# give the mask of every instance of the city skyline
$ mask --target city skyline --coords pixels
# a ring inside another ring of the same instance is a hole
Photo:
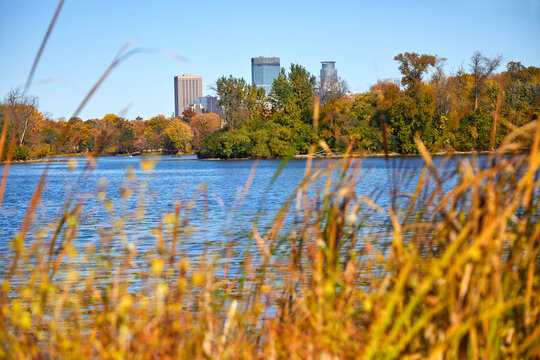
[[[331,59],[339,63],[339,76],[347,80],[351,90],[365,91],[379,79],[400,77],[398,65],[392,58],[401,52],[435,54],[448,59],[444,70],[452,74],[462,67],[467,70],[471,55],[477,50],[488,56],[503,55],[503,63],[499,71],[510,61],[519,61],[528,66],[540,66],[540,47],[536,38],[540,30],[540,1],[474,0],[452,2],[414,1],[409,2],[389,1],[379,4],[339,0],[332,7],[310,6],[303,2],[288,2],[277,0],[273,4],[239,1],[232,4],[210,1],[206,4],[205,21],[202,26],[197,18],[186,17],[178,27],[177,14],[198,10],[198,3],[165,1],[149,6],[143,2],[133,2],[127,7],[121,2],[66,2],[44,50],[28,94],[39,97],[39,110],[57,119],[61,117],[69,118],[111,63],[120,48],[133,39],[132,47],[144,50],[125,60],[112,71],[78,116],[85,118],[101,118],[108,113],[124,114],[129,118],[141,117],[148,118],[157,114],[169,114],[174,107],[170,84],[171,77],[184,73],[199,74],[205,78],[204,93],[210,93],[209,88],[221,75],[240,77],[250,81],[250,69],[246,61],[255,54],[279,55],[281,66],[287,69],[291,63],[301,64],[312,74],[318,75],[321,60]],[[5,50],[0,60],[0,97],[4,97],[10,89],[23,87],[33,62],[56,8],[57,1],[32,2],[25,0],[0,4],[0,46]],[[270,32],[248,31],[260,24],[255,14],[261,13],[270,18],[279,18],[279,25]],[[313,19],[327,19],[327,27],[312,27]],[[212,46],[204,46],[202,39],[214,39]],[[229,21],[238,14],[242,14],[242,21]],[[230,46],[242,38],[241,46]],[[115,24],[115,32],[110,32],[110,24]],[[196,34],[185,29],[198,29]],[[166,56],[172,53],[182,56]]]

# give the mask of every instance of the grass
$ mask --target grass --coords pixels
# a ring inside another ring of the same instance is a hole
[[[228,242],[223,253],[210,247],[199,257],[188,256],[184,246],[193,230],[189,221],[193,202],[179,203],[154,226],[155,250],[141,253],[127,235],[131,218],[144,218],[143,200],[132,213],[121,215],[102,189],[97,190],[102,206],[110,212],[111,223],[99,231],[99,242],[85,247],[76,241],[78,227],[84,217],[84,202],[73,195],[65,204],[62,214],[49,225],[31,222],[45,185],[46,170],[12,244],[12,252],[2,277],[0,297],[0,358],[103,358],[107,359],[192,358],[265,358],[459,359],[536,358],[540,356],[540,319],[539,258],[540,241],[539,206],[540,124],[537,119],[535,132],[520,135],[532,137],[532,149],[524,156],[502,156],[509,149],[516,147],[516,138],[490,157],[488,166],[479,167],[467,159],[461,161],[454,174],[455,185],[443,192],[444,177],[419,140],[417,144],[426,163],[414,193],[405,194],[405,206],[382,208],[354,191],[361,178],[361,159],[346,157],[328,167],[315,166],[308,158],[304,178],[265,231],[256,223],[244,242]],[[361,231],[375,213],[385,217],[390,225],[376,234]],[[126,201],[133,196],[145,197],[131,173],[122,194]],[[95,161],[90,157],[79,181],[84,182]],[[152,172],[152,161],[142,160],[141,168]],[[203,188],[195,201],[205,201],[207,190]],[[247,193],[251,177],[242,193]]]

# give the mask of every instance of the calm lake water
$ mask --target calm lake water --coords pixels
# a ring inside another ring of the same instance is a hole
[[[76,199],[85,201],[83,214],[76,241],[81,244],[98,240],[100,229],[112,229],[115,219],[121,218],[128,223],[127,232],[122,235],[125,241],[133,242],[143,249],[153,246],[155,242],[151,232],[160,222],[164,214],[174,210],[175,203],[193,201],[193,208],[190,215],[190,224],[197,229],[186,244],[188,252],[196,254],[209,244],[219,249],[228,238],[243,242],[251,228],[253,220],[258,211],[263,215],[259,226],[269,223],[288,196],[292,194],[304,175],[307,160],[290,160],[273,185],[269,187],[270,181],[281,164],[279,160],[204,161],[191,157],[177,158],[164,156],[155,158],[155,168],[151,171],[141,171],[142,157],[104,157],[96,159],[97,165],[85,182],[83,177],[85,158],[73,158],[78,163],[74,170],[69,170],[70,158],[61,158],[48,162],[29,164],[12,164],[0,213],[0,255],[9,252],[9,243],[18,231],[34,190],[43,172],[47,167],[46,186],[34,222],[33,230],[58,218],[66,200],[73,191]],[[399,193],[412,193],[423,168],[423,160],[418,157],[405,157],[386,160],[382,158],[367,158],[362,160],[363,168],[357,193],[372,197],[378,205],[388,209],[393,200],[391,193],[393,188]],[[114,205],[114,211],[110,214],[98,199],[98,188],[106,181],[106,196]],[[383,227],[387,221],[386,216],[375,214],[370,220],[373,232]],[[241,193],[255,165],[255,174],[244,201],[240,204]],[[142,201],[145,205],[145,215],[142,220],[136,219],[134,212]],[[126,201],[121,198],[121,188],[134,188],[134,194]],[[208,187],[207,212],[201,191],[203,183]],[[329,166],[338,160],[316,160],[316,165],[322,167]],[[454,170],[458,158],[453,158],[446,167]],[[135,180],[128,180],[126,175],[131,170]],[[444,158],[435,158],[436,163],[440,163]]]

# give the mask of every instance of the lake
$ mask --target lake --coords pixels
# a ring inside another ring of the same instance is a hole
[[[189,224],[195,230],[185,245],[188,252],[195,255],[200,253],[209,245],[219,250],[227,240],[244,241],[249,233],[256,215],[260,216],[259,227],[264,228],[272,219],[303,178],[307,160],[290,160],[270,187],[271,180],[281,164],[281,160],[230,160],[226,161],[198,160],[194,157],[181,158],[162,156],[153,158],[155,166],[151,171],[141,170],[141,161],[148,161],[141,157],[101,157],[96,159],[96,166],[88,175],[84,170],[85,158],[57,158],[49,162],[16,164],[11,165],[4,197],[0,213],[0,255],[10,252],[9,243],[19,229],[30,200],[42,174],[47,168],[46,185],[32,227],[33,232],[56,220],[70,194],[76,194],[74,200],[84,201],[83,213],[75,243],[82,244],[98,241],[102,229],[114,231],[115,220],[122,219],[128,232],[117,235],[123,239],[114,245],[120,247],[127,241],[135,244],[142,250],[152,248],[156,242],[151,230],[160,224],[165,213],[174,211],[175,203],[182,202],[184,208],[190,208]],[[413,193],[424,164],[420,157],[400,157],[387,160],[383,158],[369,158],[359,159],[363,164],[359,182],[356,189],[357,193],[371,197],[376,204],[386,209],[394,202],[406,206],[408,198],[394,195]],[[370,218],[369,231],[379,231],[389,224],[386,215],[374,213]],[[316,166],[324,168],[341,160],[314,160]],[[243,190],[252,170],[254,174],[249,190],[241,202]],[[112,206],[108,209],[99,198],[100,186]],[[122,189],[133,189],[133,195],[126,199],[121,198]],[[452,171],[460,157],[450,160],[445,168]],[[137,209],[144,203],[145,213],[140,219],[135,216]],[[436,157],[434,163],[439,164],[444,158]],[[452,186],[451,176],[444,186]],[[207,185],[208,193],[204,191],[203,183]]]

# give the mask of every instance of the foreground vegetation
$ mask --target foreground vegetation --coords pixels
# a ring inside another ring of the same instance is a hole
[[[179,203],[154,226],[155,250],[141,254],[135,240],[126,235],[135,218],[144,221],[144,200],[124,213],[116,209],[102,187],[95,194],[109,213],[111,223],[96,231],[97,242],[85,245],[77,241],[77,228],[85,216],[84,197],[70,197],[58,219],[47,225],[31,222],[45,185],[46,173],[38,186],[12,246],[12,253],[5,259],[0,292],[0,358],[101,358],[105,359],[194,358],[306,358],[319,359],[352,358],[377,359],[538,358],[540,354],[540,172],[540,123],[537,119],[513,131],[483,167],[471,159],[463,161],[449,174],[434,165],[423,142],[416,138],[416,146],[426,162],[414,193],[406,194],[397,189],[376,189],[394,196],[392,207],[384,208],[354,190],[361,180],[361,160],[347,158],[322,168],[307,160],[305,178],[278,213],[269,228],[255,222],[250,234],[239,240],[236,236],[216,250],[210,246],[201,256],[187,255],[186,244],[193,231],[189,220],[195,203],[206,203],[208,189],[202,188],[194,202]],[[130,172],[121,193],[126,201],[134,196],[144,197],[143,187]],[[375,213],[387,219],[388,227],[366,232]],[[530,145],[527,155],[507,157],[502,154]],[[441,190],[448,178],[454,181],[451,190]],[[140,167],[151,172],[152,163],[143,161]],[[85,171],[91,171],[94,160],[89,158]],[[249,190],[250,178],[241,194]],[[315,144],[307,151],[316,152]]]

